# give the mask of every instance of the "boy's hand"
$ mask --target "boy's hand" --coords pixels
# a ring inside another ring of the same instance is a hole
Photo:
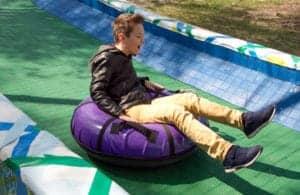
[[[179,89],[175,91],[178,93],[192,93],[196,94],[196,91],[192,89]]]
[[[153,91],[158,92],[156,91],[161,91],[165,89],[166,88],[161,85],[157,83],[146,80],[145,80],[144,84],[146,88],[147,88]]]

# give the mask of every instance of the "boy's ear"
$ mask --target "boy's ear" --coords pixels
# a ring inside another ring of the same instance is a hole
[[[125,34],[124,33],[120,33],[116,36],[118,37],[118,41],[123,41],[125,38]]]

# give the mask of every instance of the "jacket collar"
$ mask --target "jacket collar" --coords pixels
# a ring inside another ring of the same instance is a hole
[[[109,45],[101,45],[99,48],[97,53],[101,53],[107,51],[109,51],[113,53],[117,53],[122,55],[127,58],[130,59],[132,58],[132,55],[127,55],[116,47],[114,46],[116,45],[113,44]]]

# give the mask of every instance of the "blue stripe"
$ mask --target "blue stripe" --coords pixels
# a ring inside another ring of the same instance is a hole
[[[16,174],[17,185],[16,185],[17,187],[16,192],[17,190],[17,195],[29,195],[28,191],[27,190],[26,186],[22,180],[20,173],[20,170],[18,170],[14,173]]]
[[[0,131],[8,131],[14,124],[14,123],[0,122]]]
[[[176,28],[179,32],[184,32],[185,28],[186,27],[184,23],[178,22]]]
[[[214,41],[215,39],[220,38],[231,38],[229,36],[219,35],[217,36],[211,36],[206,39],[205,42],[209,42],[210,43]]]
[[[253,57],[257,57],[257,55],[255,51],[249,51],[249,54]]]
[[[135,6],[129,6],[128,8],[127,6],[126,12],[129,13],[133,13],[131,14],[135,13]]]
[[[37,127],[35,126],[29,125],[25,130],[25,132],[30,132],[20,137],[18,144],[15,147],[12,153],[12,157],[25,157],[27,154],[29,150],[31,144],[38,134],[39,132]]]

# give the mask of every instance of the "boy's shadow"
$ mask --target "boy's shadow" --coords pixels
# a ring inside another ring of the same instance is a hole
[[[169,185],[190,184],[214,177],[225,184],[233,188],[243,194],[272,194],[252,184],[246,180],[233,173],[229,174],[225,173],[221,164],[207,156],[204,152],[198,151],[190,157],[178,163],[158,168],[151,168],[137,169],[114,166],[94,161],[96,165],[111,177],[122,178],[129,180],[137,181],[155,184],[165,184]],[[261,162],[256,162],[250,169],[282,177],[286,177],[292,179],[300,180],[300,172],[288,170]]]
[[[218,127],[212,126],[210,126],[211,129],[218,134],[223,138],[226,140],[231,142],[231,143],[235,141],[236,139],[236,138],[220,131]]]

